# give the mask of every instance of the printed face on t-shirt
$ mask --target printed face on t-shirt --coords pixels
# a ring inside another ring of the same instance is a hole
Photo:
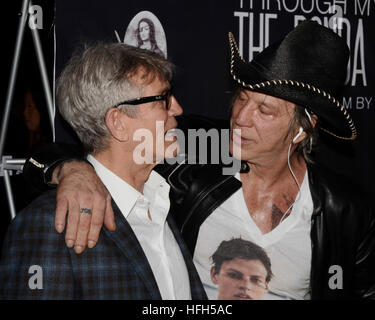
[[[221,265],[219,272],[216,272],[214,268],[211,269],[211,276],[212,282],[218,286],[218,300],[261,300],[268,289],[268,284],[266,281],[267,275],[267,271],[263,264],[260,260],[247,260],[236,258],[235,259],[226,261]]]

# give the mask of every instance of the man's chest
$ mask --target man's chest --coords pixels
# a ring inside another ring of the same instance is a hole
[[[264,235],[274,229],[291,214],[292,208],[299,194],[297,186],[291,185],[282,185],[278,186],[272,190],[265,190],[254,184],[247,183],[242,186],[241,191],[242,193],[239,197],[243,198],[243,203],[245,204],[242,209],[250,215],[252,219]]]

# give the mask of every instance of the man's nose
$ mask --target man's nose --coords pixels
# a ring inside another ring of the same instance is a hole
[[[253,284],[250,279],[243,279],[240,286],[240,290],[241,289],[245,291],[248,291],[252,289],[253,288]]]
[[[254,106],[250,105],[250,103],[247,104],[241,107],[241,108],[238,113],[236,119],[236,123],[238,126],[245,127],[251,127],[253,124],[253,119],[255,111],[256,110]]]
[[[182,114],[183,112],[183,110],[181,106],[177,100],[173,95],[171,98],[171,103],[169,111],[170,116],[177,116]]]

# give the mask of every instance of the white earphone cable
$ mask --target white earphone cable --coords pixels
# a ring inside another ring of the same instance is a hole
[[[301,194],[301,187],[291,167],[290,162],[290,153],[291,147],[293,142],[291,142],[288,149],[288,167],[297,185],[299,190],[296,197],[295,201],[292,203],[283,215],[279,223],[280,224],[284,219],[286,215],[293,206],[299,199]],[[304,110],[310,121],[312,124],[312,119],[310,114],[309,113],[306,108]],[[297,135],[296,137],[293,139],[296,139]]]

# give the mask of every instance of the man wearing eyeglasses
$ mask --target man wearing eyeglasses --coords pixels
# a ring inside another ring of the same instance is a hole
[[[163,177],[153,170],[157,163],[157,159],[163,159],[166,151],[176,138],[167,132],[177,127],[176,116],[182,113],[182,108],[170,92],[170,82],[172,75],[172,64],[159,55],[137,48],[121,44],[99,44],[84,49],[72,56],[58,80],[57,97],[60,112],[77,133],[87,153],[87,158],[113,199],[97,205],[112,207],[115,215],[116,230],[102,229],[100,240],[94,249],[78,255],[71,249],[66,248],[64,235],[54,232],[54,213],[56,209],[56,191],[47,192],[18,214],[8,230],[0,274],[0,298],[6,299],[205,299],[206,295],[189,253],[171,217],[167,217],[170,205],[169,196],[169,186]],[[133,158],[134,151],[138,143],[133,138],[138,130],[151,132],[153,140],[145,140],[147,151],[143,163],[136,163]],[[86,199],[86,205],[78,207],[78,202],[69,204],[80,211],[80,224],[89,225],[93,208],[90,203],[90,199]],[[163,123],[164,149],[160,149],[155,139],[156,123]],[[37,274],[29,271],[36,270]]]

